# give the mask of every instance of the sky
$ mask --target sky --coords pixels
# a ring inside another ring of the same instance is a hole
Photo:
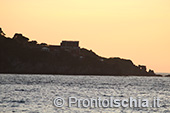
[[[0,18],[0,26],[6,34],[6,36],[11,37],[16,33],[21,33],[25,36],[32,40],[36,40],[40,43],[44,42],[55,45],[59,45],[62,40],[75,40],[80,41],[80,47],[90,49],[97,53],[98,55],[109,58],[110,57],[119,57],[127,59],[131,59],[135,65],[146,65],[148,69],[152,69],[156,72],[170,72],[170,0],[0,0],[0,9],[1,13]]]

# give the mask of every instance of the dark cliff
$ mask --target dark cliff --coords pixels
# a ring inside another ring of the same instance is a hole
[[[144,66],[135,66],[131,60],[129,60],[118,58],[104,58],[97,55],[92,51],[84,48],[80,48],[78,54],[77,53],[73,54],[72,52],[67,51],[64,49],[57,49],[57,51],[51,51],[47,49],[55,47],[58,48],[57,46],[49,46],[45,43],[39,44],[38,45],[36,41],[29,41],[29,39],[21,34],[15,34],[13,38],[9,38],[5,37],[5,35],[1,33],[0,38],[0,73],[14,73],[35,74],[59,74],[80,75],[147,75],[155,75],[153,71],[149,69],[149,72],[146,71],[146,67]]]

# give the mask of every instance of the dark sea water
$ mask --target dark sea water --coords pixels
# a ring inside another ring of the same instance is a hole
[[[20,74],[22,75],[16,74],[0,74],[0,113],[92,113],[151,113],[170,113],[170,78],[166,77],[137,77],[133,76],[129,77],[109,76],[82,76],[48,75],[28,75]],[[79,98],[92,98],[96,97],[107,98],[112,97],[122,99],[132,97],[137,97],[146,98],[151,100],[155,97],[159,97],[160,101],[160,108],[132,108],[128,107],[124,108],[125,107],[113,108],[78,108],[76,107],[70,108],[67,106],[61,107],[63,108],[58,108],[53,105],[53,100],[57,97],[62,97],[66,99],[71,96]]]

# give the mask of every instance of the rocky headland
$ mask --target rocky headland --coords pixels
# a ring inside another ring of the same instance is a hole
[[[29,38],[26,37],[21,34],[16,33],[12,38],[6,37],[4,32],[0,29],[0,73],[9,73],[32,74],[51,74],[74,75],[104,75],[127,76],[157,76],[154,72],[154,71],[150,69],[151,70],[147,71],[146,66],[141,65],[135,66],[131,60],[119,58],[118,57],[114,58],[105,58],[98,55],[94,52],[92,50],[88,50],[84,48],[80,48],[79,46],[79,42],[77,41],[62,41],[60,45],[49,45],[45,43],[38,44],[37,41],[29,41]]]

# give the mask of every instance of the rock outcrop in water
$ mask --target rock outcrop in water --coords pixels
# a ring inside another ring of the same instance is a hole
[[[155,75],[154,71],[150,69],[148,73],[145,66],[138,65],[140,66],[135,66],[131,60],[122,59],[120,58],[106,58],[99,56],[92,51],[93,50],[88,50],[84,48],[80,48],[69,50],[65,48],[61,48],[60,46],[52,45],[48,45],[44,43],[39,44],[38,45],[36,41],[29,41],[29,39],[21,34],[15,34],[13,38],[11,38],[5,37],[5,33],[1,30],[0,41],[0,73],[13,73],[36,74],[58,74],[81,75],[147,75]],[[77,44],[77,42],[70,42],[73,44]]]
[[[169,75],[165,75],[165,77],[170,77],[170,73]]]

